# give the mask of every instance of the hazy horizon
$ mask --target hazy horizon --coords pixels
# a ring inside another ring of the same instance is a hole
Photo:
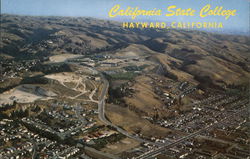
[[[172,0],[164,1],[140,0],[136,1],[128,0],[96,0],[92,1],[88,0],[77,0],[73,1],[67,0],[54,0],[50,1],[48,0],[40,1],[22,0],[24,1],[12,0],[2,0],[2,13],[5,14],[26,15],[29,16],[54,16],[77,17],[91,17],[101,19],[117,21],[149,21],[170,22],[174,21],[189,22],[224,22],[224,28],[220,31],[225,32],[223,31],[249,32],[249,0],[221,0],[217,1],[201,0],[182,0],[176,1]],[[222,6],[226,9],[237,9],[237,15],[226,20],[224,17],[214,16],[207,17],[202,19],[197,16],[191,17],[178,16],[170,17],[160,16],[146,17],[138,16],[135,20],[131,20],[130,17],[124,17],[108,18],[108,12],[115,4],[120,4],[122,9],[127,9],[125,8],[129,6],[134,7],[138,6],[142,9],[151,9],[155,8],[165,10],[170,5],[176,5],[178,9],[179,7],[185,9],[190,7],[194,9],[198,10],[207,4],[211,4],[212,7],[218,6]]]

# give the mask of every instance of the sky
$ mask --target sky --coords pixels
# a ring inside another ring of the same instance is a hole
[[[158,16],[148,17],[143,16],[137,17],[135,21],[152,21],[169,22],[173,21],[192,22],[201,22],[205,21],[218,22],[224,22],[224,28],[233,30],[249,32],[249,0],[2,0],[1,9],[2,13],[22,15],[43,16],[82,16],[93,17],[103,19],[124,21],[128,21],[129,17],[122,17],[112,18],[108,17],[108,13],[111,8],[116,4],[120,4],[121,8],[125,9],[129,6],[134,7],[138,7],[141,9],[154,9],[152,8],[162,9],[165,13],[168,6],[173,5],[185,9],[192,8],[197,10],[197,16],[191,17],[185,17],[181,16],[175,17]],[[207,4],[211,4],[212,8],[216,6],[222,6],[226,9],[237,9],[237,15],[226,20],[224,17],[214,16],[203,18],[199,18],[198,13],[199,10]]]

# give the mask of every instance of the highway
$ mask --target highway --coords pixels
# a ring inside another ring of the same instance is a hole
[[[186,140],[196,136],[205,131],[215,127],[221,124],[224,124],[225,121],[229,121],[233,119],[233,117],[234,117],[238,114],[242,113],[242,112],[247,110],[243,109],[231,115],[226,118],[222,119],[221,121],[208,126],[198,131],[186,136],[179,139],[171,143],[165,145],[153,150],[147,152],[135,158],[136,159],[151,159],[165,151],[166,149],[174,146],[180,143],[181,143]]]

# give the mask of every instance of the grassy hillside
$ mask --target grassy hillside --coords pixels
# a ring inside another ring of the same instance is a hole
[[[34,17],[22,16],[2,15],[1,40],[0,45],[1,53],[1,57],[14,58],[28,58],[47,57],[59,54],[91,54],[98,53],[102,54],[104,52],[112,55],[124,57],[139,56],[137,57],[148,56],[148,60],[151,60],[162,66],[161,73],[170,78],[177,80],[188,81],[195,84],[199,83],[202,84],[208,82],[217,85],[227,85],[234,84],[239,85],[250,81],[250,70],[249,37],[232,35],[222,35],[197,31],[173,30],[133,29],[123,29],[119,23],[89,18],[51,17]]]

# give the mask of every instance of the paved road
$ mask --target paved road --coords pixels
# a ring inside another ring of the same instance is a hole
[[[123,129],[115,125],[108,120],[107,119],[105,115],[105,103],[106,95],[108,91],[109,86],[109,82],[105,79],[104,75],[100,73],[103,81],[103,86],[104,84],[100,97],[99,96],[98,107],[98,112],[99,112],[98,116],[100,120],[106,124],[111,126],[115,128],[117,131],[126,136],[133,139],[138,141],[141,142],[150,143],[148,144],[156,145],[160,146],[164,144],[162,143],[149,141],[141,138],[137,136],[133,135],[129,133]]]
[[[238,114],[242,113],[243,112],[247,110],[243,109],[241,110],[240,110],[231,115],[226,118],[225,118],[219,122],[215,123],[204,128],[198,131],[186,136],[175,141],[169,144],[167,144],[158,148],[147,152],[135,158],[136,159],[151,159],[165,151],[168,148],[173,147],[173,146],[178,144],[186,140],[196,136],[205,131],[215,127],[219,125],[220,124],[224,124],[225,121],[229,121],[233,119],[233,117],[234,117]]]
[[[93,67],[92,66],[90,70],[92,70],[98,72],[99,72],[100,75],[102,79],[103,83],[103,87],[100,97],[99,95],[98,104],[98,116],[101,121],[107,125],[109,125],[116,129],[117,131],[126,136],[140,142],[148,143],[154,145],[161,146],[165,144],[158,142],[154,142],[143,139],[138,136],[128,133],[127,131],[123,129],[118,126],[114,125],[113,123],[108,120],[107,119],[105,115],[105,106],[106,94],[108,93],[109,83],[102,73],[98,71]],[[91,95],[90,100],[94,102],[96,102],[96,101],[92,99],[93,94],[91,93]],[[68,63],[78,65],[80,64],[73,62],[65,62]],[[96,91],[96,87],[94,91],[91,92],[97,92]]]
[[[33,147],[32,151],[33,149],[32,155],[32,159],[36,159],[37,157],[37,148],[38,148],[36,143],[37,142],[33,141],[32,140]]]

